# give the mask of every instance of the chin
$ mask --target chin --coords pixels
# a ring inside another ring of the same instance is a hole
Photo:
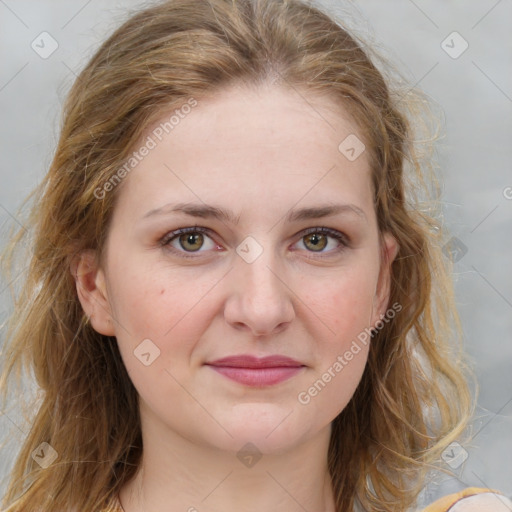
[[[310,435],[314,435],[315,428],[311,426],[306,418],[301,418],[298,413],[299,409],[289,405],[261,402],[263,403],[245,403],[234,406],[229,416],[224,415],[219,421],[232,437],[226,435],[218,447],[230,451],[237,452],[248,443],[252,444],[263,454],[276,454],[290,450]],[[322,427],[318,426],[318,431]]]

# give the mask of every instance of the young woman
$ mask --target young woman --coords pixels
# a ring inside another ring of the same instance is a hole
[[[3,504],[4,511],[147,511],[404,511],[413,506],[429,469],[436,466],[445,447],[460,438],[473,407],[454,330],[457,324],[447,262],[439,250],[444,239],[438,222],[418,206],[434,183],[428,167],[416,154],[405,99],[395,94],[362,45],[322,10],[301,1],[170,0],[135,14],[104,43],[77,79],[66,102],[60,139],[50,170],[38,190],[32,212],[33,258],[6,335],[4,393],[10,378],[24,368],[33,371],[42,394],[32,428],[18,456]],[[506,501],[492,490],[472,488],[432,505],[428,510],[501,510]]]

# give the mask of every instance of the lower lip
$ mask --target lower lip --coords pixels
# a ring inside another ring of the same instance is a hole
[[[304,367],[278,367],[256,368],[229,367],[225,366],[210,366],[211,368],[222,375],[236,382],[249,386],[257,387],[270,386],[284,381],[296,375]]]

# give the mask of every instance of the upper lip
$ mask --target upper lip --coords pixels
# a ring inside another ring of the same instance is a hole
[[[258,357],[250,355],[236,355],[234,356],[229,356],[206,363],[208,365],[217,366],[247,368],[252,368],[257,369],[261,368],[284,367],[300,367],[305,365],[291,358],[280,355],[274,355],[263,357]]]

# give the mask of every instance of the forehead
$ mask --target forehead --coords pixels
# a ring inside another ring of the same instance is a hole
[[[212,149],[221,145],[233,151],[239,149],[245,150],[281,146],[288,144],[297,146],[301,142],[311,141],[314,145],[338,147],[340,133],[356,133],[359,129],[344,107],[332,97],[308,90],[274,85],[251,86],[234,85],[218,90],[213,94],[196,100],[196,107],[183,109],[184,114],[176,115],[180,109],[175,107],[171,112],[163,112],[161,118],[146,130],[148,135],[159,130],[165,139],[183,147],[200,149],[197,145],[207,146]],[[182,105],[187,103],[184,99]]]
[[[349,202],[371,200],[370,181],[368,161],[364,151],[356,160],[350,160],[340,149],[340,144],[349,137],[358,136],[358,128],[343,107],[331,98],[308,92],[274,86],[252,88],[232,86],[205,98],[197,98],[197,105],[176,114],[175,109],[163,113],[159,120],[150,126],[143,137],[144,141],[151,139],[155,145],[137,165],[127,179],[119,202],[130,201],[132,209],[154,208],[175,199],[201,201],[218,204],[226,201],[235,212],[245,208],[259,208],[272,202],[335,201],[340,195]]]

